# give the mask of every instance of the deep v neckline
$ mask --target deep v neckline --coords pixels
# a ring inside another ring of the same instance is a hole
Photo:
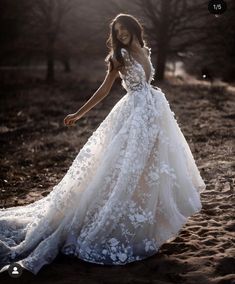
[[[143,66],[138,60],[134,58],[134,56],[130,54],[130,56],[142,69],[145,75],[146,82],[149,83],[149,82],[151,78],[152,70],[150,61],[148,57],[147,56],[148,63],[149,61],[150,70],[150,74],[148,80],[147,77],[145,70]]]

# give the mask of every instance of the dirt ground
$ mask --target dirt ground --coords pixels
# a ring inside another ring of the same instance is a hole
[[[43,267],[36,276],[25,270],[19,279],[11,279],[6,271],[0,275],[0,283],[4,284],[9,283],[56,283],[60,284],[71,283],[103,284],[107,283],[138,284],[152,283],[161,284],[179,283],[190,284],[235,284],[235,249],[234,242],[235,238],[234,207],[234,194],[235,166],[233,150],[235,122],[235,93],[233,87],[226,85],[210,84],[196,80],[184,82],[169,78],[166,82],[159,85],[166,96],[181,128],[189,144],[202,176],[207,186],[206,191],[200,195],[203,207],[201,212],[189,218],[187,223],[172,242],[163,244],[158,253],[154,256],[146,260],[122,266],[104,266],[87,263],[78,259],[59,254],[52,264]],[[63,125],[63,120],[66,115],[75,111],[86,101],[99,86],[99,82],[91,82],[84,80],[77,80],[68,77],[64,82],[56,83],[50,87],[38,80],[18,81],[9,85],[5,84],[1,89],[0,100],[0,163],[1,167],[0,178],[0,208],[28,204],[45,196],[51,191],[53,186],[59,182],[77,154],[92,133],[106,116],[114,105],[125,93],[118,83],[114,85],[111,93],[103,101],[77,122],[76,127],[68,128]]]

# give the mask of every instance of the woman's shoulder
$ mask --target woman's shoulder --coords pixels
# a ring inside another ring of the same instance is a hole
[[[111,56],[110,57],[109,61],[111,61],[111,63],[114,69],[119,69],[121,66],[121,64],[117,59],[114,53],[113,53],[109,55]]]
[[[118,64],[118,61],[116,56],[113,52],[110,57],[111,61],[112,59],[113,64],[116,64],[114,65]]]
[[[128,62],[130,61],[130,57],[129,52],[126,48],[123,47],[119,49],[121,50],[119,51],[121,56],[123,57],[121,58],[125,61],[123,62]],[[120,64],[120,60],[118,60],[116,56],[114,55],[116,54],[112,54],[111,57],[113,61]]]

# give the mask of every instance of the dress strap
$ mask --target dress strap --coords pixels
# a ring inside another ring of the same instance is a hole
[[[130,62],[130,57],[129,53],[125,48],[121,48],[121,53],[123,57],[125,62]]]

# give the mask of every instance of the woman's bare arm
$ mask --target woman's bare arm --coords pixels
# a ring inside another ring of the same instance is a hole
[[[65,125],[72,125],[86,113],[106,97],[109,93],[112,87],[115,80],[118,76],[118,69],[116,64],[114,68],[110,72],[110,66],[105,78],[103,82],[96,92],[93,95],[76,113],[68,115],[64,120]]]
[[[83,116],[86,113],[96,105],[108,95],[117,76],[117,70],[112,70],[112,71],[107,73],[105,78],[103,82],[96,92],[93,95],[76,113],[78,116],[79,117]]]

